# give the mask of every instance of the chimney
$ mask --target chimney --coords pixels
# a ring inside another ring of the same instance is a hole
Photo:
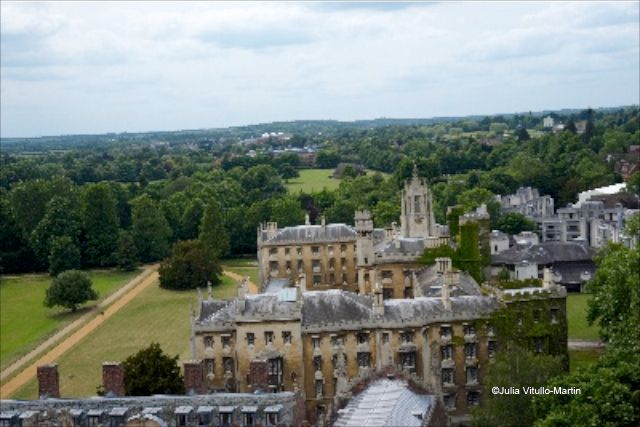
[[[321,220],[321,224],[324,228],[326,225],[326,220],[324,215],[322,215]]]
[[[306,292],[306,274],[304,273],[300,273],[298,277],[298,286],[301,294],[305,292]]]
[[[450,290],[450,286],[452,278],[451,274],[447,274],[443,283],[441,291],[441,297],[444,309],[450,311],[451,309]]]
[[[59,387],[59,383],[58,364],[48,364],[46,365],[37,366],[37,376],[39,392],[39,399],[56,398],[60,398]]]
[[[452,265],[451,258],[445,257],[440,257],[435,259],[437,268],[437,272],[441,274],[444,274],[452,270]]]
[[[309,214],[305,214],[305,225],[308,225],[306,226],[310,225],[310,221]]]
[[[106,397],[121,397],[125,395],[124,378],[124,373],[122,365],[118,362],[103,362],[102,366],[103,386]]]
[[[210,281],[207,281],[207,288],[208,300],[211,301],[212,299],[212,286]]]
[[[544,268],[543,273],[543,287],[544,289],[548,289],[552,288],[555,284],[553,280],[553,273],[551,269],[549,268]]]
[[[373,312],[375,316],[384,316],[384,299],[382,287],[380,283],[376,278],[374,289],[374,295]]]
[[[190,360],[183,363],[184,371],[184,381],[185,393],[189,395],[200,394],[204,394],[206,393],[204,377],[204,365],[202,360]]]
[[[239,284],[237,290],[237,303],[239,311],[242,313],[244,312],[246,305],[246,295],[248,290],[247,287],[248,287],[247,282],[248,278],[243,278],[241,282]]]

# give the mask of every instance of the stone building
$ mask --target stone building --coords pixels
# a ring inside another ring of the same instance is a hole
[[[418,177],[415,169],[412,178],[407,181],[402,192],[400,227],[395,224],[386,229],[374,228],[371,214],[367,211],[357,211],[354,218],[355,226],[343,224],[326,224],[323,218],[320,225],[310,225],[308,218],[303,225],[279,228],[276,223],[262,224],[258,231],[258,259],[261,289],[267,290],[275,279],[279,284],[283,278],[293,284],[303,274],[309,290],[339,289],[362,294],[371,293],[373,284],[379,275],[385,298],[405,298],[413,296],[412,271],[419,267],[416,262],[426,248],[441,246],[449,242],[447,228],[435,223],[431,192],[424,179]]]
[[[208,391],[232,391],[246,393],[261,391],[283,392],[300,390],[306,398],[307,418],[321,426],[332,420],[342,403],[350,398],[354,384],[392,368],[404,373],[443,403],[453,423],[468,420],[471,408],[483,399],[483,382],[489,360],[504,343],[499,327],[494,324],[495,316],[517,303],[519,309],[540,310],[534,321],[553,325],[539,336],[521,333],[528,341],[523,344],[535,350],[566,356],[566,291],[552,283],[550,274],[545,277],[544,287],[502,291],[488,287],[481,292],[480,286],[468,275],[452,270],[449,258],[438,258],[436,265],[413,271],[410,276],[416,293],[413,298],[385,299],[380,275],[376,277],[372,292],[359,294],[345,289],[334,289],[321,291],[307,290],[303,274],[295,286],[249,296],[241,285],[238,297],[231,301],[220,301],[209,298],[201,300],[199,314],[193,317],[193,358],[205,361],[206,378],[205,385]],[[547,313],[540,309],[541,300]]]

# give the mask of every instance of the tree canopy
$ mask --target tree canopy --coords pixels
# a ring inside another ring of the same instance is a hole
[[[144,348],[124,360],[122,364],[123,368],[125,392],[127,396],[148,396],[156,394],[180,394],[184,393],[184,385],[178,362],[180,356],[171,357],[163,352],[158,343],[151,343],[149,347]]]
[[[77,310],[78,306],[90,300],[96,300],[99,294],[93,289],[91,280],[86,273],[76,270],[68,270],[55,277],[46,292],[44,303],[46,307],[61,306],[67,308],[74,312]]]
[[[206,287],[209,282],[213,285],[218,285],[221,281],[220,276],[222,271],[217,259],[209,246],[198,240],[177,242],[174,246],[171,255],[162,262],[159,271],[160,287],[168,289],[179,290],[201,288]]]

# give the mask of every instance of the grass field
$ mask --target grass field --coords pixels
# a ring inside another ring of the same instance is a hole
[[[298,178],[290,179],[286,185],[290,193],[297,193],[300,191],[307,193],[318,191],[320,191],[325,188],[329,190],[335,189],[339,186],[340,180],[331,178],[334,169],[305,169],[299,171],[300,175]]]
[[[589,325],[586,319],[587,307],[587,302],[591,296],[588,294],[578,294],[572,293],[567,295],[567,307],[568,335],[569,339],[582,340],[599,340],[598,329],[597,325]]]
[[[64,354],[57,362],[59,366],[61,394],[64,397],[82,397],[95,395],[97,386],[101,384],[101,365],[103,361],[120,361],[153,342],[158,342],[167,354],[180,356],[180,361],[191,358],[189,345],[190,331],[190,311],[192,306],[196,309],[197,291],[185,291],[181,292],[164,290],[153,284],[112,317],[106,321],[71,350]],[[237,285],[230,279],[223,276],[223,283],[214,289],[214,298],[229,298],[235,295]],[[14,398],[29,399],[37,399],[37,383],[34,379],[15,393]]]
[[[258,269],[257,260],[254,258],[236,258],[234,259],[222,260],[222,265],[223,269],[233,272],[242,276],[249,276],[251,281],[256,284],[258,284]]]
[[[602,356],[603,350],[601,349],[582,349],[580,350],[569,350],[570,370],[571,373],[575,372],[577,369],[586,367],[594,363]]]
[[[80,316],[100,301],[91,301],[83,308],[74,313],[61,308],[46,308],[43,304],[45,293],[51,281],[50,276],[43,274],[31,274],[16,276],[8,276],[0,278],[0,368],[3,369],[60,329]],[[93,282],[93,286],[98,292],[101,300],[107,297],[135,276],[139,271],[127,272],[99,270],[89,272]]]

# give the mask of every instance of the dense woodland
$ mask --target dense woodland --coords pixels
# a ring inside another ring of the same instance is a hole
[[[558,133],[542,132],[542,116],[537,114],[423,121],[341,122],[292,122],[208,132],[183,132],[136,135],[71,136],[30,140],[3,140],[1,179],[0,223],[1,235],[0,269],[5,273],[111,266],[160,260],[169,254],[174,243],[216,233],[224,243],[220,256],[256,253],[256,229],[262,221],[276,221],[282,226],[302,223],[306,212],[314,222],[323,214],[328,222],[352,223],[354,210],[367,207],[373,212],[377,226],[388,225],[399,217],[399,190],[415,164],[432,185],[437,220],[444,224],[446,207],[458,204],[468,210],[486,202],[491,212],[493,228],[512,228],[514,219],[501,217],[493,195],[513,193],[521,185],[533,186],[556,198],[556,207],[575,201],[578,191],[622,181],[615,171],[615,161],[626,156],[631,145],[640,144],[638,107],[630,107],[612,110],[584,110],[565,115],[554,113],[556,120],[566,123],[567,130]],[[316,167],[334,167],[340,162],[362,163],[371,171],[365,176],[343,178],[337,190],[303,194],[288,194],[285,184],[304,164],[295,154],[272,155],[266,147],[309,146],[317,148]],[[282,129],[291,136],[284,141],[270,138],[260,143],[242,139],[273,129]],[[577,134],[574,122],[588,120],[585,133]],[[254,158],[243,155],[252,148],[259,152]],[[374,171],[389,173],[388,178]]]

